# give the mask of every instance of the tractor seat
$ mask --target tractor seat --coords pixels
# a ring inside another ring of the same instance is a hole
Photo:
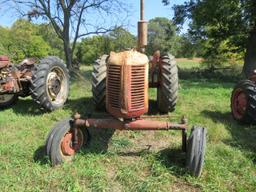
[[[1,69],[8,66],[10,62],[10,61],[8,57],[9,56],[0,56],[0,69]]]

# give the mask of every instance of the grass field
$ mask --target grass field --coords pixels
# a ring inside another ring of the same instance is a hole
[[[112,191],[219,191],[256,191],[256,126],[238,125],[232,118],[230,112],[230,95],[234,84],[230,82],[223,83],[219,80],[196,78],[180,80],[179,99],[176,110],[173,114],[178,117],[184,114],[188,117],[190,125],[200,125],[208,128],[208,139],[205,165],[202,176],[197,179],[190,176],[184,168],[185,155],[180,150],[181,140],[180,133],[171,131],[149,132],[141,132],[104,130],[102,131],[90,129],[92,140],[89,147],[78,154],[73,162],[52,168],[49,163],[49,159],[44,154],[44,145],[47,134],[57,121],[71,115],[76,111],[84,115],[89,114],[100,115],[93,111],[90,88],[90,79],[91,67],[86,67],[82,75],[85,79],[72,83],[70,98],[63,110],[59,110],[52,113],[42,113],[30,98],[20,99],[14,107],[0,112],[0,129],[1,133],[0,142],[0,191]],[[155,100],[156,90],[150,90],[150,99]],[[183,60],[180,67],[189,68]],[[150,103],[155,106],[154,100]]]

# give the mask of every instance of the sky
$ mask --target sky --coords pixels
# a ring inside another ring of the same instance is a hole
[[[169,19],[173,18],[174,12],[172,8],[174,4],[182,4],[186,1],[184,0],[172,0],[170,5],[166,6],[164,6],[161,2],[161,0],[145,0],[145,19],[148,21],[153,18],[158,17],[165,17]],[[134,9],[134,11],[132,15],[131,23],[134,23],[134,26],[129,27],[129,31],[133,33],[133,34],[136,33],[136,29],[138,18],[139,20],[140,12],[140,1],[138,0],[130,0],[131,3]],[[183,30],[184,33],[187,27],[185,26]]]
[[[173,17],[173,13],[172,6],[175,4],[180,4],[184,3],[185,0],[172,0],[170,5],[166,6],[164,6],[161,2],[161,0],[145,0],[145,18],[147,21],[153,18],[158,17],[165,17],[170,19]],[[137,28],[136,30],[137,24],[138,19],[139,21],[140,9],[140,0],[128,0],[130,5],[132,6],[130,15],[129,20],[128,30],[133,34],[136,34]],[[1,26],[10,27],[14,22],[17,18],[16,16],[8,14],[2,13],[0,8],[0,24]],[[187,29],[187,26],[185,25],[181,33],[185,33]]]

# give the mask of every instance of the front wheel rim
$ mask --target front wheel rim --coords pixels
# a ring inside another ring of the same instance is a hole
[[[81,129],[77,129],[77,135],[78,143],[76,144],[74,144],[73,140],[75,135],[74,134],[71,130],[65,134],[61,141],[60,148],[61,152],[63,156],[72,156],[81,149],[82,145],[83,147],[84,139],[85,139]]]
[[[236,119],[241,119],[243,118],[247,108],[247,97],[244,91],[240,88],[239,88],[237,89],[236,89],[233,95],[232,104],[232,110],[233,114]]]

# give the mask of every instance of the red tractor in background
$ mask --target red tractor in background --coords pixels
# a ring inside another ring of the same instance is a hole
[[[249,79],[240,81],[234,88],[232,93],[231,100],[231,107],[232,115],[234,119],[241,123],[252,124],[256,123],[256,70],[250,77]]]
[[[130,130],[177,130],[181,131],[182,139],[182,150],[187,154],[186,165],[191,174],[196,177],[200,176],[204,162],[204,158],[206,142],[206,129],[202,127],[193,127],[189,138],[187,138],[187,131],[188,127],[186,118],[182,117],[180,123],[151,120],[149,119],[164,118],[161,116],[144,116],[143,114],[147,113],[149,108],[148,91],[149,87],[157,88],[157,99],[159,112],[167,113],[174,110],[177,101],[178,81],[178,72],[174,56],[156,51],[151,58],[143,53],[147,44],[147,23],[144,19],[144,1],[141,0],[141,20],[138,24],[138,45],[137,50],[124,51],[118,53],[112,52],[108,55],[103,56],[97,60],[93,67],[92,78],[92,84],[93,100],[97,108],[105,108],[109,114],[107,117],[97,118],[89,117],[81,118],[81,115],[76,113],[73,117],[60,122],[52,129],[47,138],[46,143],[46,152],[53,166],[63,162],[72,160],[73,156],[84,146],[87,146],[90,136],[88,128]]]
[[[9,107],[17,101],[19,97],[25,97],[31,95],[34,101],[42,108],[48,111],[52,111],[62,107],[66,101],[68,97],[69,89],[69,76],[68,71],[65,65],[62,60],[55,56],[51,56],[41,59],[37,65],[37,59],[32,58],[23,60],[20,64],[12,64],[7,56],[0,56],[0,109],[4,108]]]

